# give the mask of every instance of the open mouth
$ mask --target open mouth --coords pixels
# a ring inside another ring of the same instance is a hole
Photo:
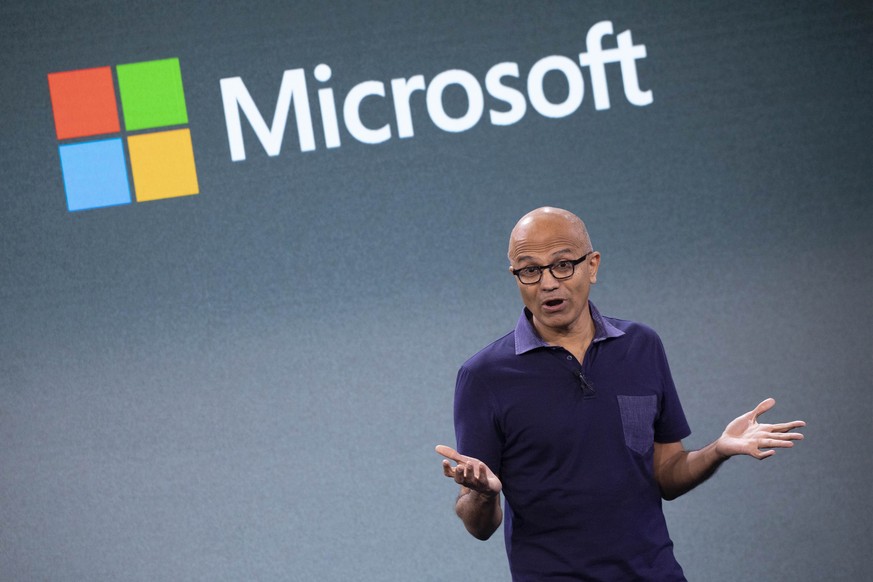
[[[564,303],[564,299],[550,299],[552,300],[545,301],[543,305],[547,308],[553,309],[559,307]]]

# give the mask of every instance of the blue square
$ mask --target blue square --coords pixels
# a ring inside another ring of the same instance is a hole
[[[75,211],[131,203],[131,197],[124,151],[121,138],[114,138],[59,146],[61,163],[69,211]]]

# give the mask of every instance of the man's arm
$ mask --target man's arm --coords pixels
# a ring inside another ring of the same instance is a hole
[[[487,540],[495,532],[502,522],[503,513],[500,504],[500,493],[502,485],[499,479],[484,463],[476,459],[462,455],[448,446],[440,445],[436,447],[436,453],[457,462],[453,468],[449,460],[442,461],[444,475],[454,480],[462,486],[455,506],[455,511],[464,524],[469,533],[481,540]]]
[[[733,420],[718,439],[700,450],[686,452],[681,442],[665,443],[655,443],[653,460],[654,476],[659,485],[663,499],[671,500],[679,497],[711,477],[722,463],[732,456],[744,454],[760,459],[764,459],[775,454],[775,448],[791,448],[794,440],[804,439],[802,434],[789,431],[805,426],[804,420],[778,424],[759,424],[756,419],[775,405],[775,399],[769,398],[761,403],[753,410]]]

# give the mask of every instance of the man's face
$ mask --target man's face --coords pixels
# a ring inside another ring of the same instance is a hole
[[[566,279],[556,279],[547,269],[543,270],[540,281],[533,284],[524,284],[516,278],[523,302],[533,315],[534,325],[544,340],[578,331],[589,322],[586,316],[590,286],[596,282],[596,275],[600,259],[599,253],[593,252],[584,261],[576,265],[573,275]],[[576,260],[591,250],[581,238],[578,231],[565,217],[546,214],[534,217],[520,223],[512,233],[509,256],[512,270],[530,266],[546,266],[562,260]]]

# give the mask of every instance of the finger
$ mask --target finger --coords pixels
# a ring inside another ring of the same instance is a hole
[[[775,399],[771,398],[767,398],[758,405],[753,411],[753,416],[756,420],[756,418],[774,407],[776,403]]]
[[[455,474],[454,468],[453,468],[448,460],[444,460],[442,463],[443,472],[445,476],[450,478],[454,478]]]
[[[467,475],[466,475],[468,468],[466,465],[457,465],[454,470],[455,472],[455,481],[459,484],[465,484],[467,480]]]
[[[806,423],[803,421],[798,420],[790,422],[770,425],[769,426],[769,430],[776,432],[786,432],[798,428],[802,428],[806,426]]]
[[[802,434],[795,437],[790,437],[782,435],[773,435],[771,440],[766,441],[780,444],[766,445],[769,446],[773,446],[788,447],[793,446],[794,441],[798,441],[803,440]]]
[[[776,439],[784,441],[803,440],[805,436],[801,433],[774,432],[773,432],[768,435],[769,438]]]
[[[793,441],[789,440],[763,439],[759,442],[758,447],[760,449],[785,448],[789,448],[794,446]]]
[[[757,450],[753,455],[756,459],[761,460],[765,459],[775,454],[775,450],[769,449],[771,450]]]
[[[801,434],[799,433],[789,433],[788,431],[795,429],[803,428],[806,424],[802,421],[792,421],[794,422],[775,424],[758,424],[757,428],[758,432],[770,434],[775,436],[783,433],[790,434]]]
[[[439,454],[449,459],[453,460],[457,462],[463,462],[468,460],[469,458],[462,455],[452,448],[444,445],[439,445],[435,447],[435,451]]]

